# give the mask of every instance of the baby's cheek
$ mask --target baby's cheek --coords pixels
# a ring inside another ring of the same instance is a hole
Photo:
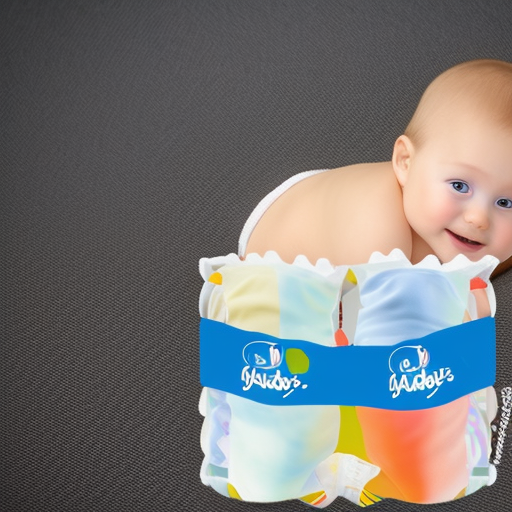
[[[502,223],[498,223],[493,231],[494,231],[493,236],[494,245],[498,246],[497,247],[497,251],[496,257],[503,261],[512,255],[512,221],[510,222]]]
[[[443,225],[454,220],[457,216],[459,212],[459,208],[452,201],[444,200],[441,198],[435,198],[433,202],[433,207],[430,212],[430,218],[432,222]]]

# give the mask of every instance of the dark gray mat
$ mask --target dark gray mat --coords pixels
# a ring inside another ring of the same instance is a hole
[[[2,465],[0,509],[8,511],[290,511],[311,510],[298,502],[258,505],[227,500],[201,485],[198,474],[202,457],[199,445],[198,298],[201,282],[196,266],[200,257],[234,253],[243,223],[260,198],[286,178],[303,170],[390,159],[394,139],[402,132],[424,87],[441,71],[463,60],[488,57],[512,61],[512,5],[508,0],[354,1],[315,0],[259,1],[170,1],[49,0],[44,2],[4,0],[0,3],[1,99],[1,306]],[[496,484],[462,500],[444,505],[419,507],[391,501],[375,506],[374,511],[470,511],[507,510],[510,502],[511,454],[509,438]],[[495,280],[498,302],[498,388],[511,384],[512,272]],[[339,498],[330,511],[360,510]]]

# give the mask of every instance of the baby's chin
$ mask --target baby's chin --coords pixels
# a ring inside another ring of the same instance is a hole
[[[451,249],[452,250],[441,251],[435,254],[442,263],[448,263],[456,257],[461,254],[467,257],[470,261],[475,262],[481,260],[484,256],[488,255],[488,252],[484,250],[484,246],[480,251],[459,251]]]
[[[506,260],[507,258],[502,259],[493,254],[488,251],[484,250],[486,248],[482,248],[482,250],[474,252],[457,251],[447,252],[442,256],[435,254],[442,263],[448,263],[454,259],[458,255],[462,254],[467,257],[470,261],[475,262],[479,261],[486,256],[492,256],[498,259],[500,263]]]

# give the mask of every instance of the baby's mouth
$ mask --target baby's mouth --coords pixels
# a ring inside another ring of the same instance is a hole
[[[471,246],[472,249],[477,249],[483,246],[484,244],[461,236],[449,230],[446,231],[453,237],[453,238],[466,246]]]

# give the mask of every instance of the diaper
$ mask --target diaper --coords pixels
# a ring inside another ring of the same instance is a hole
[[[363,507],[388,496],[421,502],[433,501],[408,498],[402,472],[393,472],[394,454],[380,456],[382,439],[368,425],[367,416],[379,419],[379,414],[426,414],[459,425],[442,438],[463,450],[452,500],[493,482],[493,468],[489,465],[490,437],[487,387],[495,382],[494,295],[488,278],[498,261],[489,256],[475,263],[462,256],[443,266],[432,256],[413,266],[397,249],[386,256],[376,252],[366,265],[334,266],[322,258],[314,266],[304,256],[287,265],[272,251],[261,257],[252,253],[243,260],[235,255],[200,260],[200,272],[205,282],[200,295],[201,335],[201,382],[204,387],[200,401],[200,411],[204,418],[200,442],[205,456],[201,469],[201,481],[223,495],[247,501],[264,502],[298,499],[323,508],[340,495]],[[483,284],[482,293],[492,316],[477,320],[478,305],[470,290],[470,281],[478,278]],[[438,433],[420,430],[436,447]],[[399,449],[401,431],[387,432]],[[443,442],[439,453],[431,454],[435,463],[443,464]],[[454,416],[449,407],[463,399]],[[414,453],[414,443],[407,448]]]

